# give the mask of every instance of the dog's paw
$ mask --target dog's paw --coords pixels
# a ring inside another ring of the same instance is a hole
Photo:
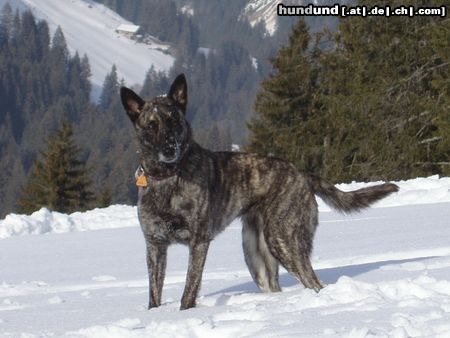
[[[157,304],[149,303],[148,308],[148,310],[150,310],[154,308],[156,308],[160,306],[160,304]]]
[[[189,308],[194,308],[196,306],[195,301],[193,302],[182,302],[180,306],[180,309],[181,311],[191,309]]]

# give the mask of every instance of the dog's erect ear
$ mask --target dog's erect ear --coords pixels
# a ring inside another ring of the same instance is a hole
[[[121,87],[120,89],[120,93],[122,104],[125,110],[133,123],[136,121],[141,111],[141,110],[145,103],[145,101],[140,98],[134,91],[125,87]]]
[[[168,97],[175,101],[176,104],[180,107],[184,114],[186,112],[187,100],[187,85],[186,78],[184,74],[181,74],[177,76],[177,77],[174,81],[168,93]]]

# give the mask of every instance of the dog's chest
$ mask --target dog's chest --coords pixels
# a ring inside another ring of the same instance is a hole
[[[194,221],[199,215],[198,204],[195,192],[188,188],[174,184],[154,184],[146,188],[139,188],[138,213],[142,230],[147,239],[156,243],[188,243],[193,233],[198,231],[192,228],[198,223]]]

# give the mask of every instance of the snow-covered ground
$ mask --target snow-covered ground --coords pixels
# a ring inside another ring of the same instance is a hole
[[[120,78],[124,78],[129,86],[143,83],[146,73],[152,65],[158,70],[167,71],[173,64],[174,58],[163,51],[168,49],[168,45],[156,44],[149,45],[138,43],[116,33],[115,30],[119,25],[131,23],[101,4],[88,0],[9,0],[14,6],[21,9],[26,8],[30,9],[37,18],[47,20],[52,34],[60,25],[72,54],[78,51],[80,56],[87,54],[90,61],[94,91],[93,96],[97,98],[105,77],[111,70],[112,65],[115,64]],[[1,5],[8,0],[0,0]]]
[[[171,246],[162,307],[146,311],[148,292],[145,259],[145,245],[139,229],[134,207],[118,206],[67,215],[41,210],[30,216],[10,215],[0,222],[0,275],[0,337],[299,337],[450,337],[450,178],[431,177],[399,182],[400,192],[380,202],[372,208],[358,214],[342,215],[330,210],[320,202],[320,225],[316,236],[313,264],[319,276],[328,286],[318,293],[305,289],[283,270],[281,274],[282,293],[263,294],[258,291],[245,266],[241,246],[240,221],[236,221],[211,244],[197,308],[185,311],[177,310],[183,289],[187,263],[187,248],[180,246]],[[355,183],[338,186],[344,190],[357,188],[366,184]]]

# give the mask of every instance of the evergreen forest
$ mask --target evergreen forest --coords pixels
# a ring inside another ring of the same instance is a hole
[[[193,14],[186,14],[181,10],[187,2],[182,0],[97,0],[141,27],[142,31],[171,44],[176,61],[168,75],[148,68],[146,79],[139,90],[144,98],[166,92],[173,78],[180,72],[186,73],[190,87],[188,118],[193,126],[195,138],[204,146],[214,150],[230,150],[232,144],[238,144],[246,150],[291,160],[300,170],[319,174],[333,182],[404,179],[435,174],[450,176],[450,19],[446,17],[292,18],[282,18],[275,35],[268,35],[262,23],[253,27],[239,16],[248,1],[197,0],[189,2]],[[90,66],[88,56],[69,53],[63,32],[59,29],[52,35],[46,22],[37,20],[30,11],[16,12],[7,4],[0,13],[0,218],[11,212],[31,212],[44,205],[53,210],[68,212],[117,203],[134,204],[137,196],[132,176],[138,163],[132,128],[120,103],[118,90],[122,82],[114,64],[105,78],[99,102],[91,102]],[[385,5],[446,6],[445,1],[385,1],[359,0],[359,5]]]

